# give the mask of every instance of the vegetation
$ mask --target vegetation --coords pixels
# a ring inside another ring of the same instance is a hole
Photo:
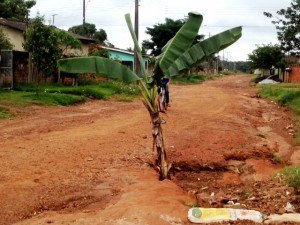
[[[8,38],[4,32],[1,26],[0,28],[0,50],[9,50],[13,48],[13,46],[10,42]]]
[[[81,49],[81,42],[74,37],[66,31],[60,30],[52,26],[46,26],[44,23],[44,18],[37,16],[36,18],[30,21],[29,26],[25,34],[26,38],[23,45],[25,50],[27,50],[30,54],[32,65],[32,74],[34,78],[36,85],[36,94],[39,94],[39,84],[42,82],[43,78],[49,77],[57,72],[57,60],[63,57],[64,54],[67,54],[68,49]]]
[[[65,106],[86,101],[87,98],[100,99],[105,100],[114,97],[120,101],[131,101],[139,95],[138,87],[134,84],[127,85],[121,82],[113,81],[106,82],[102,82],[98,84],[81,86],[76,87],[70,86],[66,86],[58,84],[41,84],[39,88],[41,91],[38,96],[35,94],[36,88],[35,86],[30,84],[21,86],[14,90],[0,90],[0,118],[8,118],[14,115],[7,110],[15,107],[23,107],[30,104],[53,105],[61,105]]]
[[[252,53],[248,55],[250,62],[250,68],[253,69],[266,69],[270,70],[272,67],[281,68],[282,68],[284,64],[283,61],[284,57],[284,53],[282,51],[279,46],[270,44],[268,45],[258,46]]]
[[[180,19],[182,20],[173,20],[169,18],[166,18],[164,23],[154,25],[153,28],[147,27],[146,29],[146,33],[151,36],[151,40],[144,40],[142,44],[143,49],[147,50],[151,50],[151,54],[155,56],[161,55],[163,47],[167,44],[169,40],[175,36],[175,35],[185,23],[186,20]],[[200,35],[196,35],[194,43],[201,41],[199,40],[203,38],[204,37]]]
[[[300,190],[300,167],[298,164],[297,166],[293,166],[287,167],[281,172],[281,177],[285,183],[289,186],[294,188],[296,190]]]
[[[109,51],[106,49],[102,47],[98,44],[93,44],[95,45],[91,45],[89,48],[89,52],[88,55],[91,56],[97,56],[107,58],[109,58]]]
[[[82,36],[88,37],[92,39],[95,39],[97,43],[102,44],[107,40],[107,35],[105,30],[101,29],[97,30],[95,24],[85,23],[86,24],[78,25],[74,26],[68,29],[68,31]]]
[[[272,99],[274,101],[283,106],[287,106],[291,108],[296,114],[298,120],[300,117],[300,84],[294,83],[296,84],[288,83],[281,83],[283,84],[269,85],[264,85],[260,91],[260,96]],[[300,132],[298,131],[296,138],[296,142],[300,145]]]
[[[114,95],[123,95],[135,97],[139,94],[137,87],[133,84],[129,85],[126,85],[121,82],[113,81],[107,82],[102,82],[98,84],[91,85],[77,86],[78,87],[70,86],[66,86],[58,84],[44,84],[40,85],[40,89],[45,93],[52,93],[67,94],[87,97],[97,99],[104,99],[104,100],[108,99]],[[34,92],[36,88],[32,85],[22,85],[17,90],[25,92]]]
[[[207,80],[213,79],[217,77],[221,77],[223,76],[222,74],[210,75],[205,75],[191,74],[188,76],[183,75],[179,76],[173,77],[171,82],[175,84],[181,85],[190,84],[194,84],[201,83]]]
[[[38,84],[40,82],[41,74],[45,76],[50,76],[55,72],[56,66],[56,61],[60,58],[61,52],[59,45],[59,39],[55,32],[55,28],[53,27],[44,25],[44,18],[38,16],[35,19],[31,20],[28,28],[25,34],[26,37],[24,45],[24,49],[28,51],[30,55],[35,71],[37,79]]]
[[[196,65],[210,56],[229,46],[241,37],[241,27],[234,28],[230,30],[226,31],[193,45],[195,39],[203,19],[202,15],[195,13],[189,13],[189,17],[184,24],[171,40],[166,45],[160,56],[156,58],[154,73],[151,77],[147,74],[141,52],[142,52],[137,40],[132,24],[131,19],[129,14],[125,15],[126,22],[134,42],[135,49],[137,50],[138,60],[141,69],[140,74],[136,74],[126,67],[114,60],[101,57],[85,57],[59,60],[58,65],[60,70],[64,72],[75,73],[93,73],[102,76],[122,79],[126,82],[138,82],[138,86],[142,96],[142,100],[150,116],[152,124],[153,148],[157,153],[156,166],[159,171],[161,179],[167,179],[171,165],[167,162],[167,158],[162,129],[162,124],[164,120],[160,117],[160,113],[157,100],[157,88],[162,82],[163,76],[172,76],[177,75],[182,71]]]
[[[13,113],[12,115],[6,108],[2,107],[0,107],[0,119],[10,118],[13,117]]]
[[[26,0],[28,1],[20,0],[0,0],[0,17],[11,19],[24,22],[29,11],[36,3],[36,1],[34,0]]]
[[[241,72],[245,73],[249,73],[250,71],[250,62],[248,61],[238,61],[233,63],[235,63],[235,70]]]
[[[276,19],[271,22],[276,26],[278,36],[278,40],[279,40],[281,44],[281,48],[286,52],[288,52],[293,55],[299,55],[300,53],[300,35],[299,37],[300,29],[300,1],[298,0],[291,0],[291,2],[290,6],[285,9],[280,9],[277,13],[276,17],[274,18]],[[273,14],[266,12],[263,13],[268,17],[273,18]]]
[[[58,39],[58,41],[59,47],[61,51],[60,56],[61,57],[65,55],[69,55],[68,50],[73,49],[81,49],[82,47],[82,45],[80,41],[69,33],[63,30],[58,29],[54,29],[54,31]]]

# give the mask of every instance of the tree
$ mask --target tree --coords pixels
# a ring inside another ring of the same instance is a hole
[[[181,28],[169,42],[162,52],[160,56],[156,58],[154,73],[152,76],[147,74],[139,45],[132,24],[129,14],[124,15],[134,43],[135,49],[137,50],[141,73],[139,77],[128,68],[113,60],[100,57],[86,57],[58,60],[59,70],[72,73],[92,73],[112,78],[118,78],[128,82],[137,82],[143,98],[143,102],[150,116],[152,125],[153,148],[157,153],[156,166],[160,174],[160,179],[167,179],[171,165],[167,161],[167,156],[164,141],[162,127],[164,121],[161,117],[157,101],[157,86],[160,85],[164,76],[174,76],[184,69],[195,65],[204,60],[208,57],[222,50],[238,40],[241,36],[241,27],[237,27],[226,31],[195,44],[193,42],[197,34],[203,19],[202,15],[195,13],[189,13],[189,17]]]
[[[13,48],[13,46],[10,42],[8,38],[1,27],[0,28],[0,51],[3,50],[9,50]]]
[[[143,41],[142,46],[147,49],[152,51],[150,53],[156,56],[160,54],[161,54],[161,50],[166,44],[179,30],[183,25],[184,24],[184,20],[174,20],[167,18],[166,18],[164,23],[159,23],[153,26],[153,28],[147,27],[146,29],[146,33],[151,36],[151,40],[152,41],[148,40]]]
[[[83,25],[79,25],[71,27],[68,31],[76,34],[94,39],[98,42],[96,43],[103,44],[107,39],[107,35],[105,31],[106,30],[100,29],[97,32],[96,25],[94,24],[86,23]]]
[[[34,0],[29,0],[25,1],[23,0],[0,0],[0,17],[11,19],[19,21],[25,21],[27,15],[31,7],[32,8],[36,3],[36,1]]]
[[[82,47],[82,45],[80,41],[76,38],[66,31],[58,29],[55,28],[54,31],[58,39],[59,46],[61,50],[61,55],[68,55],[68,50],[71,49],[81,49]]]
[[[59,45],[59,39],[55,32],[55,28],[51,26],[44,25],[44,18],[40,17],[36,17],[36,18],[30,21],[28,29],[26,30],[25,37],[26,37],[24,45],[24,49],[28,51],[30,55],[33,65],[36,70],[37,80],[39,83],[40,75],[48,76],[52,75],[55,70],[56,66],[56,61],[60,58],[61,52]]]
[[[34,74],[36,78],[37,83],[39,83],[42,76],[51,76],[56,71],[57,67],[57,60],[60,59],[67,49],[72,48],[77,49],[81,48],[81,44],[79,40],[78,40],[67,32],[62,30],[60,30],[53,26],[46,26],[44,23],[44,18],[38,16],[34,19],[30,21],[28,29],[26,30],[25,37],[24,49],[29,52],[35,70]]]
[[[235,63],[236,72],[237,71],[245,73],[249,73],[250,69],[250,62],[248,61],[238,61],[233,63]]]
[[[252,53],[248,55],[250,61],[250,65],[251,69],[267,69],[271,71],[272,67],[281,68],[283,64],[284,54],[281,49],[279,45],[273,45],[269,44],[269,45],[258,46]]]
[[[284,51],[288,52],[293,55],[300,55],[300,19],[299,21],[300,15],[300,0],[292,0],[290,6],[285,9],[280,9],[277,13],[278,17],[277,18],[271,22],[276,26],[278,38],[281,44],[281,47]],[[268,17],[273,18],[273,14],[266,12],[263,13]]]

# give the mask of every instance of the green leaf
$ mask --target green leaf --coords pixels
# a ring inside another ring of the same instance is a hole
[[[173,63],[169,68],[168,73],[173,76],[178,74],[178,72],[195,65],[199,63],[208,57],[226,48],[237,41],[242,35],[242,27],[236,27],[213,36],[209,38],[194,45],[186,51],[177,59]]]
[[[141,75],[145,80],[147,76],[145,65],[144,61],[142,57],[141,48],[139,46],[138,41],[133,28],[131,20],[130,14],[125,14],[125,19],[134,43],[135,48],[137,52],[137,54],[139,61],[141,73]]]
[[[203,19],[202,15],[201,15],[197,13],[189,13],[189,17],[187,21],[176,34],[166,46],[166,47],[160,57],[159,65],[165,75],[169,75],[169,68],[179,56],[181,56],[191,45],[194,39],[197,34]]]
[[[129,83],[134,82],[141,79],[129,69],[118,62],[113,60],[101,57],[75,57],[77,58],[62,59],[58,61],[58,66],[59,70],[68,73],[75,73],[79,74],[88,73],[92,73],[104,77],[119,79],[125,82]]]

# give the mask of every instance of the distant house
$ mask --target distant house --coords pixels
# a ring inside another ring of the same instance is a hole
[[[101,46],[102,48],[107,49],[109,53],[109,57],[112,59],[118,60],[124,65],[128,67],[129,67],[132,71],[135,65],[134,54],[134,52],[117,48],[113,48],[104,46]],[[144,54],[143,59],[145,64],[145,68],[148,69],[149,63],[149,56],[145,55]]]
[[[300,57],[294,56],[289,56],[285,59],[287,63],[287,65],[286,70],[283,75],[283,81],[286,82],[296,83],[300,83]]]
[[[33,82],[34,78],[30,76],[29,69],[29,53],[23,48],[23,44],[25,40],[24,33],[26,30],[26,23],[22,22],[18,22],[2,18],[0,18],[0,25],[3,29],[4,33],[6,34],[13,46],[13,50],[2,50],[0,54],[0,87],[8,88],[12,88],[19,84],[28,83]],[[81,41],[82,45],[82,50],[76,50],[72,49],[67,51],[67,54],[79,56],[87,55],[88,53],[89,46],[91,43],[95,43],[95,40],[75,34],[71,34]]]

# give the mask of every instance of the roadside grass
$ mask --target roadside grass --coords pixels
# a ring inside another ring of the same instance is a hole
[[[210,80],[218,77],[222,77],[225,75],[221,74],[209,75],[204,75],[192,74],[190,75],[185,75],[177,76],[172,78],[171,81],[174,84],[181,85],[194,84],[201,83],[207,80]]]
[[[102,82],[98,84],[91,85],[77,86],[76,87],[72,86],[66,86],[59,84],[43,84],[39,86],[39,92],[44,93],[52,93],[67,94],[79,96],[83,96],[88,98],[101,99],[106,100],[115,95],[119,95],[124,94],[130,97],[135,97],[139,94],[138,89],[135,85],[131,84],[124,84],[121,82],[111,81],[113,82]],[[16,90],[27,92],[36,92],[36,88],[32,85],[23,85]]]
[[[261,91],[260,89],[259,94],[261,97],[268,98],[276,102],[280,105],[283,106],[287,106],[293,110],[291,111],[294,111],[296,115],[296,120],[299,125],[300,123],[300,84],[286,83],[282,83],[284,84],[263,85],[261,87]],[[297,144],[300,144],[300,131],[299,129],[296,136],[296,140]]]
[[[12,118],[13,116],[13,114],[12,114],[5,108],[4,107],[0,107],[0,119]]]
[[[139,95],[138,87],[134,84],[125,84],[121,82],[113,81],[108,82],[102,82],[98,84],[72,87],[74,86],[65,86],[61,84],[43,84],[39,85],[38,92],[38,96],[36,93],[37,90],[35,86],[29,84],[20,86],[15,90],[0,90],[0,118],[8,118],[13,116],[13,114],[9,112],[11,108],[19,108],[33,104],[46,105],[54,105],[52,106],[60,105],[65,106],[72,105],[77,103],[84,102],[89,98],[106,100],[113,97],[118,101],[124,101],[128,102],[131,101]]]
[[[296,165],[298,166],[290,166],[283,169],[280,174],[282,179],[286,185],[287,185],[294,188],[296,190],[300,190],[300,165]]]
[[[53,94],[49,93],[40,93],[37,96],[35,92],[13,91],[15,90],[1,90],[0,93],[0,103],[5,109],[6,107],[4,106],[12,106],[21,107],[26,106],[31,104],[50,105],[69,105],[85,101],[86,99],[85,97],[66,94],[54,93]]]

